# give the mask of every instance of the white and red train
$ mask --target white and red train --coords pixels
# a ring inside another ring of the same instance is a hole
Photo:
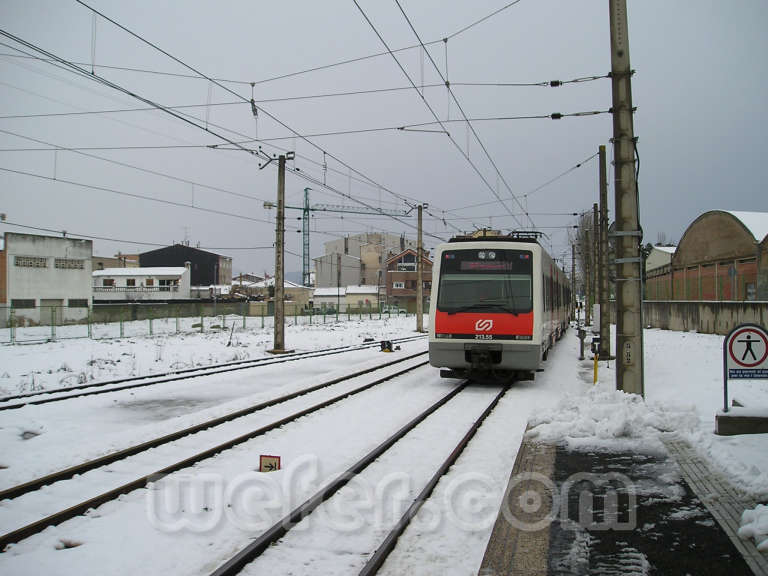
[[[550,349],[566,330],[570,316],[571,294],[569,282],[564,273],[539,243],[536,234],[518,235],[509,236],[457,237],[437,246],[434,258],[429,325],[429,360],[431,365],[440,368],[442,377],[486,380],[531,379]]]

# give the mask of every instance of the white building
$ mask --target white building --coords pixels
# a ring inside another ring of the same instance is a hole
[[[346,309],[346,288],[342,287],[339,288],[333,287],[331,288],[316,288],[313,293],[313,308],[318,309],[327,309],[343,311]]]
[[[190,270],[188,266],[182,267],[115,268],[93,271],[93,302],[120,301],[157,301],[190,300]]]
[[[346,305],[354,309],[363,310],[372,309],[377,312],[379,308],[379,287],[375,285],[356,285],[356,286],[346,286]]]
[[[91,301],[92,241],[62,237],[54,237],[6,232],[0,258],[3,262],[0,268],[0,306],[6,306],[6,318],[12,308],[15,319],[21,323],[49,323],[53,320],[58,323],[86,318]]]

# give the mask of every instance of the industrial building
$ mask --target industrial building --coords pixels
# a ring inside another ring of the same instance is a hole
[[[646,276],[646,298],[652,300],[763,301],[768,300],[768,213],[713,210],[701,215],[689,225],[672,257],[667,269],[660,268]]]
[[[163,267],[184,267],[186,262],[190,262],[190,286],[202,286],[207,288],[212,285],[232,285],[232,261],[230,257],[223,256],[183,244],[175,244],[170,246],[139,254],[139,264],[140,268]]]
[[[132,302],[143,301],[154,302],[185,301],[190,299],[190,274],[189,261],[185,267],[109,268],[93,271],[93,302]]]
[[[58,323],[79,320],[86,317],[91,304],[92,240],[87,240],[6,232],[0,251],[0,305],[5,309],[1,319],[6,323],[12,311],[17,324],[33,324],[54,320]]]

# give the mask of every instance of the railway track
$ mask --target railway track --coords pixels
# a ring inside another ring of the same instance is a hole
[[[233,576],[239,573],[267,550],[274,551],[274,547],[297,525],[325,502],[333,497],[345,486],[373,463],[383,456],[408,434],[422,424],[425,420],[458,395],[467,387],[468,381],[457,386],[368,453],[331,482],[273,525],[213,572],[210,576]],[[438,483],[445,475],[464,450],[486,418],[493,410],[510,387],[505,384],[475,420],[403,514],[380,543],[370,553],[367,561],[360,571],[360,575],[370,576],[377,573],[390,553],[395,547],[398,539],[404,532],[423,504],[428,500]]]
[[[154,375],[136,376],[43,391],[8,396],[0,398],[0,411],[18,409],[28,405],[37,405],[136,388],[152,386],[159,384],[259,367],[311,358],[316,358],[375,347],[381,345],[377,342],[351,346],[345,346],[313,351],[282,355],[278,357],[266,357],[184,369]],[[395,343],[402,343],[426,338],[426,334],[391,340]],[[52,394],[64,394],[60,396],[40,398]],[[5,404],[14,400],[24,401]]]
[[[49,526],[54,526],[134,490],[145,487],[148,483],[157,481],[171,473],[181,470],[294,421],[298,419],[419,368],[428,362],[422,361],[381,377],[281,418],[211,447],[112,489],[67,507],[45,517],[0,535],[0,551],[4,550],[7,545],[18,542],[40,532]],[[356,378],[382,370],[399,363],[415,359],[427,353],[422,352],[297,391],[293,393],[237,411],[150,441],[142,443],[25,483],[0,492],[0,500],[5,500],[4,506],[20,497],[28,498],[41,488],[125,459],[153,448],[243,417],[268,407]]]

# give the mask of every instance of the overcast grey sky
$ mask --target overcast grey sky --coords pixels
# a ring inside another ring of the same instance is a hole
[[[143,1],[89,0],[85,3],[221,85],[211,83],[119,27],[72,0],[2,0],[0,8],[0,210],[10,223],[114,239],[93,241],[95,255],[140,252],[183,240],[234,257],[234,271],[273,271],[274,212],[262,206],[276,197],[276,162],[260,171],[258,157],[227,144],[222,136],[252,150],[297,152],[285,182],[288,205],[301,206],[304,187],[311,187],[310,202],[404,210],[416,202],[430,203],[425,225],[427,249],[458,231],[484,226],[509,230],[532,225],[549,235],[555,257],[569,252],[566,228],[577,220],[570,213],[590,210],[598,195],[598,159],[574,167],[605,145],[612,160],[610,114],[552,119],[475,120],[473,135],[441,82],[446,73],[462,109],[470,119],[529,116],[609,110],[612,102],[609,79],[547,87],[461,85],[532,83],[606,75],[610,70],[608,1],[565,0],[475,1],[399,0],[371,0],[347,1],[265,2]],[[768,211],[764,181],[768,36],[768,1],[628,0],[636,136],[639,140],[641,216],[646,242],[677,241],[697,215],[709,209]],[[415,237],[415,217],[394,219],[354,214],[314,213],[311,224],[311,256],[322,254],[322,243],[345,234],[379,230]],[[70,113],[147,108],[147,104],[66,68],[26,56],[41,57],[38,47],[143,98],[166,107],[200,105],[175,111],[189,122],[157,110],[83,114]],[[287,210],[287,270],[301,270],[300,212]],[[440,74],[420,47],[389,54],[279,79],[272,78],[383,52],[393,49],[419,45],[404,14],[428,48]],[[308,99],[297,97],[394,88],[410,89]],[[304,135],[376,128],[389,130],[298,138]],[[403,131],[395,127],[436,121],[445,122]],[[0,223],[0,232],[31,230]],[[253,95],[259,112],[255,119],[248,101]],[[462,29],[507,6],[489,19]]]

